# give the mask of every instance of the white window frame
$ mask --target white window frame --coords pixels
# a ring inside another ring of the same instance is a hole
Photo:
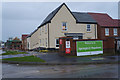
[[[58,40],[58,43],[59,41],[58,37],[56,40],[55,38],[55,45],[56,48],[60,48],[58,47],[56,47],[57,45],[59,46],[59,44],[60,43],[57,44],[57,40]]]
[[[63,22],[62,21],[62,31],[66,31],[68,30],[67,26],[67,22]],[[63,30],[63,26],[64,24],[63,23],[65,23],[66,24],[65,29],[66,30]]]
[[[91,27],[91,25],[89,24],[88,23],[86,27],[87,31],[87,32],[91,32]],[[90,26],[90,28],[88,28],[88,25]]]
[[[114,36],[118,35],[118,33],[117,28],[114,28],[113,31]]]
[[[109,36],[109,28],[105,28],[105,36]],[[108,33],[107,31],[108,29]]]

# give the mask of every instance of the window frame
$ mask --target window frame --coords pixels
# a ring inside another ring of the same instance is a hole
[[[87,24],[86,28],[87,32],[92,32],[91,31],[91,26],[90,24],[88,24]],[[90,26],[90,28],[88,28],[88,25]],[[90,31],[88,31],[88,30],[89,30]]]
[[[40,45],[41,43],[41,38],[40,40]]]
[[[109,36],[109,28],[105,28],[105,36]],[[108,29],[108,33],[107,31]]]
[[[55,39],[55,47],[58,48],[60,48],[56,46],[59,46],[59,39],[58,39],[59,38]],[[58,44],[57,41],[57,39],[58,40]]]
[[[113,35],[116,36],[118,35],[118,30],[119,29],[115,28],[113,30]]]
[[[44,32],[44,26],[40,27],[42,28],[42,32]]]
[[[47,46],[47,37],[46,39],[46,48]]]
[[[67,31],[68,30],[67,26],[67,22],[63,22],[62,23],[62,31]],[[64,24],[65,23],[65,30],[63,30],[64,28],[63,29]]]
[[[29,42],[27,42],[27,47],[29,50]]]

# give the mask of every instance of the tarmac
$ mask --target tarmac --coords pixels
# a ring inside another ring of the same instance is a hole
[[[93,57],[77,57],[63,56],[59,56],[58,53],[53,52],[55,53],[46,53],[32,52],[27,52],[30,54],[24,54],[12,55],[8,55],[2,56],[2,58],[6,58],[19,57],[28,56],[33,55],[38,57],[46,61],[47,62],[42,63],[44,62],[22,62],[12,61],[8,61],[2,60],[3,63],[17,64],[32,65],[73,65],[88,64],[118,64],[120,59],[120,56],[115,55],[117,56],[103,56],[99,57],[101,56]]]

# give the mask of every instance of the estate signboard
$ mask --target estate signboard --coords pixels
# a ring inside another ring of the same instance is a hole
[[[99,41],[77,41],[76,44],[77,52],[77,56],[90,55],[99,54],[103,54],[103,41],[101,40],[97,40]]]

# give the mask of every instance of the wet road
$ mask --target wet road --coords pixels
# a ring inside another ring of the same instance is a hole
[[[2,77],[5,78],[118,78],[118,76],[120,77],[120,74],[119,76],[118,73],[118,64],[107,64],[91,65],[24,65],[8,64],[2,64]]]

